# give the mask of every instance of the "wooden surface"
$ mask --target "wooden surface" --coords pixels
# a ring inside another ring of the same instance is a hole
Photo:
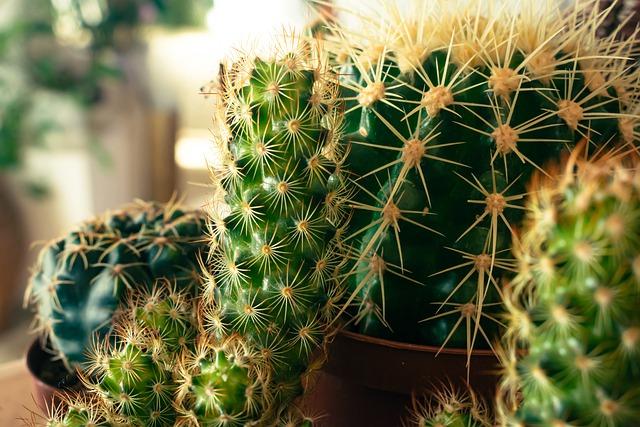
[[[40,412],[37,408],[32,397],[31,383],[26,367],[24,359],[20,359],[0,365],[0,427],[15,427],[24,425],[21,419],[30,419],[33,413],[40,414]]]

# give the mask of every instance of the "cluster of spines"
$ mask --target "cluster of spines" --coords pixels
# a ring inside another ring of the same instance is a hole
[[[637,134],[638,103],[636,97],[639,73],[630,70],[630,59],[637,50],[632,38],[617,42],[614,34],[604,40],[598,39],[595,31],[610,10],[599,10],[593,1],[582,1],[564,10],[555,2],[520,1],[517,11],[496,2],[464,0],[449,2],[416,2],[407,12],[391,2],[376,3],[370,15],[359,15],[360,29],[336,28],[328,42],[339,68],[342,98],[346,105],[345,134],[350,147],[344,165],[351,171],[356,194],[350,201],[355,210],[345,242],[354,250],[349,303],[357,303],[361,332],[432,344],[474,347],[482,339],[488,346],[493,338],[483,329],[502,326],[495,316],[502,292],[501,281],[515,273],[516,263],[509,255],[511,240],[524,209],[525,183],[535,170],[542,171],[544,163],[583,138],[593,146],[633,142]],[[421,299],[419,308],[407,302]]]
[[[639,255],[640,181],[635,154],[625,158],[618,152],[590,162],[579,160],[577,150],[561,170],[549,171],[553,179],[540,177],[533,181],[530,209],[518,252],[519,270],[507,298],[509,328],[505,336],[504,369],[499,406],[506,425],[562,425],[613,426],[632,425],[639,417],[640,396],[637,386],[640,369],[640,320],[636,307],[640,297]]]

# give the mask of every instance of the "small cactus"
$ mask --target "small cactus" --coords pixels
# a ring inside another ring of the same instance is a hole
[[[507,301],[509,330],[506,335],[505,372],[499,400],[506,424],[517,426],[634,426],[640,418],[640,315],[638,311],[640,296],[640,164],[635,154],[625,158],[618,153],[606,155],[591,162],[581,160],[577,150],[561,169],[556,168],[549,173],[552,178],[539,175],[533,180],[524,231],[518,251],[519,272],[512,284]]]
[[[244,339],[232,335],[221,341],[204,331],[198,322],[201,300],[193,298],[183,291],[177,291],[175,285],[161,280],[148,292],[133,291],[129,294],[128,303],[114,319],[114,329],[106,339],[95,340],[82,378],[87,390],[87,401],[93,404],[84,408],[74,404],[67,410],[55,409],[50,416],[49,425],[87,419],[112,420],[117,425],[168,427],[173,426],[212,426],[273,425],[282,420],[290,420],[295,425],[303,417],[296,408],[282,406],[298,395],[297,388],[278,389],[273,378],[277,375],[272,366],[266,366],[264,356],[254,353]]]
[[[85,353],[95,332],[103,336],[110,330],[113,315],[130,288],[150,289],[156,279],[164,278],[175,282],[180,289],[186,289],[193,293],[197,293],[199,278],[198,256],[207,248],[204,243],[205,225],[203,215],[197,211],[186,211],[172,203],[166,205],[138,202],[126,208],[95,218],[77,227],[67,235],[50,243],[42,250],[25,297],[35,311],[36,328],[50,344],[57,357],[61,358],[70,369],[85,361]]]
[[[132,425],[161,427],[173,425],[178,415],[173,403],[177,387],[174,375],[175,367],[183,351],[192,346],[196,330],[193,301],[186,293],[175,290],[175,286],[160,282],[149,292],[130,292],[128,305],[114,322],[114,331],[106,339],[98,336],[90,354],[84,381],[90,391],[100,396],[110,411],[118,415]]]

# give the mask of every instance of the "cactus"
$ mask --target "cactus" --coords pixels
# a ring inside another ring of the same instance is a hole
[[[609,154],[591,163],[579,159],[577,150],[562,169],[552,172],[553,179],[540,176],[533,180],[525,227],[518,251],[519,271],[513,282],[508,300],[508,332],[505,336],[505,374],[499,400],[502,414],[507,416],[504,424],[518,426],[628,426],[636,424],[640,416],[640,315],[637,308],[640,301],[640,177],[638,158],[622,159],[619,154]],[[516,394],[522,395],[522,406],[516,410]]]
[[[259,354],[251,353],[245,341],[232,336],[221,341],[203,331],[198,322],[200,302],[167,282],[159,283],[147,292],[134,291],[129,294],[127,307],[114,318],[114,328],[107,340],[99,339],[94,342],[82,379],[88,391],[86,402],[94,402],[89,406],[70,405],[67,410],[56,408],[49,418],[49,424],[80,422],[85,419],[98,420],[110,420],[116,425],[169,427],[174,426],[217,426],[272,425],[278,420],[286,420],[297,426],[303,417],[296,408],[283,408],[273,405],[284,401],[274,396],[275,390],[265,386],[271,373],[265,371],[264,360]]]
[[[263,59],[246,55],[227,67],[220,76],[218,106],[215,115],[215,140],[225,158],[221,165],[212,171],[217,185],[210,222],[211,240],[209,277],[204,284],[204,326],[206,331],[221,340],[230,337],[254,359],[260,368],[263,393],[269,397],[269,408],[263,408],[264,418],[279,421],[291,416],[282,411],[302,392],[304,375],[313,364],[314,354],[321,349],[340,298],[340,288],[336,281],[338,268],[343,259],[340,240],[347,192],[341,169],[340,115],[335,78],[328,71],[320,50],[314,44],[287,36],[273,59]]]
[[[198,256],[206,247],[204,240],[205,224],[201,214],[196,211],[185,211],[172,203],[165,205],[139,202],[120,211],[107,214],[84,223],[68,234],[50,243],[42,250],[25,298],[31,303],[36,313],[36,327],[50,343],[54,352],[70,369],[85,360],[85,352],[95,331],[102,336],[110,329],[112,315],[130,288],[137,287],[149,289],[157,278],[166,278],[176,282],[179,288],[197,292],[199,277]]]
[[[173,372],[182,352],[192,346],[196,330],[194,305],[185,291],[178,291],[168,283],[159,282],[149,291],[138,290],[129,294],[127,307],[114,319],[114,329],[109,336],[96,338],[90,352],[83,380],[89,390],[100,397],[110,412],[117,414],[127,423],[136,426],[169,426],[174,424],[178,415],[173,403],[177,388]]]
[[[483,403],[475,395],[471,390],[464,394],[456,392],[452,387],[445,387],[433,396],[422,403],[417,402],[414,398],[410,419],[404,425],[420,427],[489,427],[493,425],[488,416],[487,411]]]
[[[93,395],[85,393],[77,393],[75,394],[65,394],[60,396],[61,401],[58,405],[48,408],[48,416],[44,423],[40,422],[41,415],[33,413],[29,420],[24,420],[26,425],[33,427],[41,426],[52,427],[84,427],[88,426],[103,427],[110,427],[124,425],[122,420],[116,415],[110,412],[100,399]]]
[[[496,317],[501,309],[502,282],[513,275],[516,265],[509,252],[522,215],[525,186],[533,172],[583,138],[596,148],[612,142],[631,143],[637,131],[636,72],[626,72],[633,41],[598,40],[594,32],[602,18],[590,1],[577,3],[568,10],[560,10],[560,2],[529,0],[518,2],[519,13],[497,2],[460,0],[421,2],[403,12],[390,1],[358,21],[363,24],[352,31],[347,28],[335,28],[328,42],[340,76],[341,92],[346,105],[344,137],[348,146],[344,169],[350,171],[355,194],[350,200],[355,210],[343,240],[353,251],[348,277],[349,297],[347,301],[360,333],[403,341],[450,347],[488,347],[502,326]]]

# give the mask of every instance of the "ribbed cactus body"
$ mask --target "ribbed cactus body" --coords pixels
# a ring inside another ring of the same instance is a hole
[[[519,391],[521,407],[508,423],[515,425],[537,426],[560,425],[603,426],[634,426],[640,418],[640,314],[637,308],[640,301],[640,221],[640,175],[637,170],[638,162],[606,157],[593,163],[569,161],[566,167],[551,180],[540,179],[534,182],[521,246],[518,257],[520,263],[519,274],[515,279],[509,305],[508,353],[504,385],[506,390]]]
[[[349,282],[361,332],[400,340],[457,347],[486,346],[496,328],[502,281],[513,273],[515,265],[509,252],[522,215],[525,186],[533,172],[581,139],[588,138],[593,148],[614,142],[632,142],[637,104],[630,92],[637,77],[626,73],[627,60],[620,58],[630,51],[631,44],[597,40],[593,34],[598,18],[583,11],[592,10],[580,4],[572,11],[561,11],[555,2],[520,1],[519,12],[478,1],[462,1],[420,2],[405,12],[389,3],[384,13],[377,9],[357,31],[338,30],[331,41],[346,105],[345,139],[349,146],[344,168],[351,171],[357,193],[351,198],[355,209],[345,240],[355,253]]]
[[[220,339],[231,337],[246,349],[260,369],[263,392],[270,397],[269,408],[263,408],[266,415],[277,419],[282,408],[302,391],[301,375],[308,369],[311,356],[322,344],[338,298],[335,281],[340,243],[338,230],[341,226],[345,193],[340,166],[338,106],[335,100],[337,86],[310,44],[294,40],[294,50],[278,53],[276,59],[243,58],[225,70],[220,78],[221,94],[217,119],[216,140],[226,157],[223,166],[213,172],[219,184],[215,199],[227,205],[227,212],[214,211],[212,215],[211,277],[205,285],[205,329]]]
[[[70,367],[85,360],[84,354],[95,332],[102,336],[111,328],[111,317],[129,288],[150,289],[156,279],[165,278],[176,283],[179,288],[195,293],[199,275],[197,255],[205,249],[203,238],[205,229],[203,217],[198,211],[186,211],[171,205],[148,204],[140,202],[128,208],[86,222],[67,235],[47,245],[41,252],[27,295],[35,311],[39,330],[46,334],[54,350]]]

